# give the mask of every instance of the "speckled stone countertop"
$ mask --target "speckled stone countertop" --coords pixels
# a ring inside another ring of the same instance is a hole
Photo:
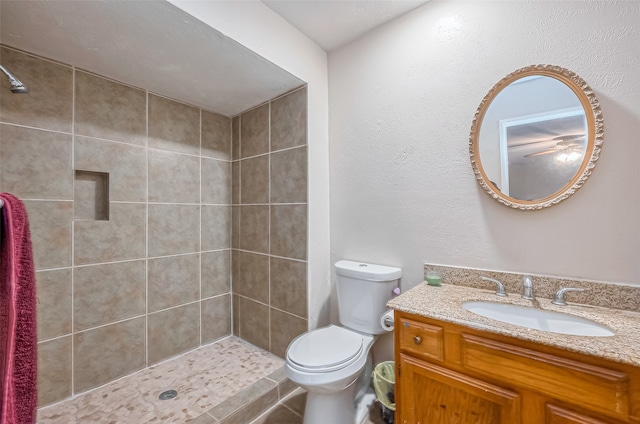
[[[510,293],[508,297],[495,296],[495,291],[448,284],[437,287],[429,286],[424,282],[389,301],[387,306],[397,310],[490,332],[539,343],[635,366],[640,366],[640,313],[617,309],[571,303],[566,306],[558,306],[551,303],[550,299],[539,298],[534,302],[535,306],[545,310],[562,312],[589,319],[609,327],[614,331],[616,335],[605,337],[575,336],[525,328],[480,316],[462,308],[461,303],[467,301],[487,301],[522,305],[532,307],[532,302],[522,299],[518,294]]]

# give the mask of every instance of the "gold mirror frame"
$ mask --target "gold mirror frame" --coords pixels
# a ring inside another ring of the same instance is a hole
[[[602,114],[599,103],[593,91],[583,79],[572,71],[558,66],[548,65],[531,65],[517,70],[500,80],[487,94],[481,102],[475,114],[472,122],[469,140],[469,151],[472,168],[476,178],[481,186],[492,198],[509,207],[522,210],[537,210],[555,205],[574,194],[585,182],[590,175],[599,157],[604,139],[604,127]],[[554,78],[564,83],[576,94],[584,110],[587,122],[588,134],[587,143],[584,157],[581,164],[573,178],[558,191],[544,198],[536,200],[521,200],[505,195],[490,183],[480,161],[479,148],[480,129],[486,112],[492,102],[503,89],[515,81],[525,77],[538,75]]]

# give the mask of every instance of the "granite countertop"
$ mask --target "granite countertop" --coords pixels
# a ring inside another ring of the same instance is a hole
[[[562,312],[585,318],[607,326],[614,331],[615,335],[606,337],[574,336],[526,328],[483,317],[461,308],[461,303],[465,301],[486,301],[522,305],[531,307],[533,302],[522,299],[519,294],[509,293],[508,297],[497,297],[494,291],[448,284],[437,287],[429,286],[424,282],[389,301],[387,306],[393,309],[426,317],[462,325],[472,328],[505,335],[524,340],[531,341],[622,363],[640,366],[640,313],[610,308],[572,303],[562,306],[552,304],[550,299],[538,298],[534,304],[541,309]]]

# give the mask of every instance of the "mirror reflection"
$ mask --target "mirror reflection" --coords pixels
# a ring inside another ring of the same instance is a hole
[[[598,158],[603,140],[603,122],[598,102],[592,90],[578,75],[566,69],[550,65],[535,65],[520,69],[508,75],[496,84],[483,99],[477,111],[472,124],[469,146],[472,166],[477,179],[488,194],[505,205],[524,210],[532,210],[550,206],[567,198],[583,185],[590,174]]]

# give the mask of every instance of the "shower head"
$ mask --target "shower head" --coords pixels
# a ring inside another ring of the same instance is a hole
[[[9,81],[11,85],[11,92],[14,93],[27,93],[28,89],[21,81],[16,78],[7,70],[1,65],[0,66],[0,70],[6,74],[9,79]]]

